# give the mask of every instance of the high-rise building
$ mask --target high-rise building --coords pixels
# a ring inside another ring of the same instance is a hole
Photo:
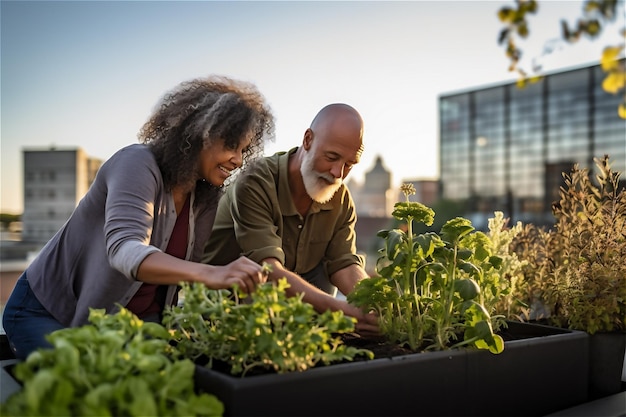
[[[89,158],[81,148],[64,149],[50,148],[46,149],[23,149],[24,189],[24,211],[22,217],[22,241],[46,243],[67,220],[80,200],[86,193],[102,163],[101,159]]]
[[[559,186],[563,184],[562,172],[569,172],[575,163],[594,172],[595,168],[593,159],[607,154],[614,171],[626,172],[626,121],[618,116],[618,106],[624,99],[624,93],[613,95],[603,90],[602,82],[607,75],[598,64],[546,74],[538,81],[521,88],[515,82],[444,94],[439,97],[440,137],[441,196],[446,199],[466,202],[467,213],[486,220],[498,209],[513,220],[545,225],[553,224],[551,205],[558,197]]]

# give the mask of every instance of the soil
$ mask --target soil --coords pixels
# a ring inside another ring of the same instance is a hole
[[[409,348],[387,342],[382,338],[378,339],[374,338],[364,338],[355,333],[347,333],[339,335],[345,345],[362,349],[366,349],[372,351],[375,359],[382,358],[387,358],[415,353]],[[362,360],[366,360],[367,358],[360,356],[354,358],[355,361]]]

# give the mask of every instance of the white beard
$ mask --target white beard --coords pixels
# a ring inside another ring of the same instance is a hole
[[[304,152],[303,159],[300,169],[305,187],[307,193],[312,200],[322,204],[330,201],[342,184],[342,179],[333,177],[332,175],[318,172],[314,170],[313,166],[314,162],[312,153],[303,149]]]

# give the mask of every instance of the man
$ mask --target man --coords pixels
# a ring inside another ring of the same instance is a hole
[[[359,162],[363,149],[363,121],[359,113],[349,105],[336,102],[321,109],[303,135],[302,146],[264,158],[257,162],[232,185],[220,201],[211,237],[206,246],[203,263],[224,264],[243,255],[259,263],[267,263],[273,267],[268,279],[275,281],[285,276],[289,284],[288,295],[304,293],[303,300],[313,305],[317,312],[342,310],[345,314],[358,320],[356,330],[363,334],[378,333],[377,318],[372,314],[365,314],[358,308],[335,296],[337,288],[344,294],[348,294],[359,280],[367,278],[363,258],[356,254],[356,238],[354,229],[356,216],[353,200],[343,181],[355,164]]]

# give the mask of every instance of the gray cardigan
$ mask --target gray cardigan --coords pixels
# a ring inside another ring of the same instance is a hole
[[[139,265],[151,253],[165,250],[177,217],[172,195],[164,187],[161,173],[149,146],[137,144],[122,148],[102,165],[93,183],[68,220],[46,245],[26,270],[27,279],[34,293],[43,306],[64,326],[78,326],[88,322],[89,308],[102,308],[111,313],[117,310],[116,304],[126,305],[141,285],[136,276]],[[198,262],[211,231],[220,190],[200,181],[191,197],[191,207],[189,219],[189,235],[186,259]],[[169,286],[166,303],[171,303],[177,286]],[[199,186],[208,188],[199,192]]]

